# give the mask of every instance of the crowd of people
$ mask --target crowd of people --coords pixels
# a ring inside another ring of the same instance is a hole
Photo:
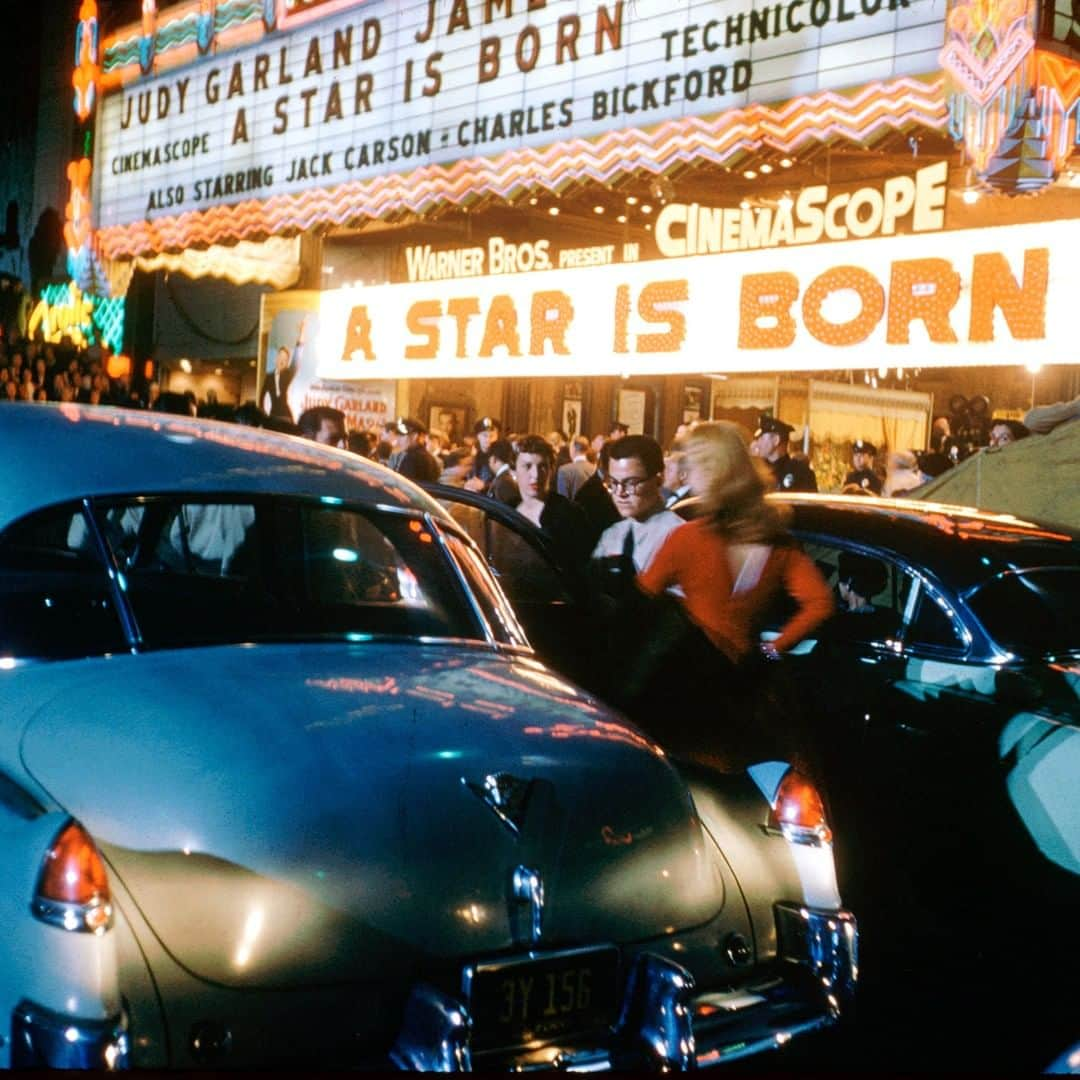
[[[783,753],[815,771],[793,722],[800,710],[783,692],[783,680],[771,662],[814,630],[836,610],[872,613],[873,575],[865,568],[847,566],[837,595],[787,531],[783,506],[765,498],[770,491],[817,491],[811,465],[791,446],[792,425],[764,414],[749,441],[734,422],[708,421],[682,426],[666,452],[657,440],[618,423],[594,438],[507,432],[497,418],[484,416],[454,440],[409,416],[396,417],[378,430],[347,431],[345,414],[327,405],[306,409],[295,421],[265,412],[252,402],[236,408],[196,402],[193,395],[134,388],[128,375],[108,376],[108,350],[70,352],[8,336],[0,342],[0,397],[17,401],[53,401],[119,405],[216,418],[286,432],[374,459],[414,481],[458,486],[510,506],[542,532],[563,569],[588,581],[607,627],[601,638],[608,654],[593,689],[651,731],[662,717],[664,745],[726,766]],[[945,435],[938,446],[907,461],[892,453],[886,470],[878,466],[876,447],[864,439],[855,439],[845,493],[897,495],[951,464]],[[700,718],[714,708],[716,680],[724,681],[726,726],[724,749],[702,743]],[[1028,436],[1028,429],[1016,420],[994,419],[989,426],[989,446],[998,449]],[[780,596],[787,596],[791,611],[773,641],[759,641],[766,614]],[[685,679],[686,670],[708,671],[707,679]],[[681,734],[679,717],[693,725]]]
[[[593,690],[616,705],[672,748],[724,768],[784,752],[814,771],[792,721],[799,713],[778,691],[778,677],[770,664],[833,613],[834,596],[823,575],[786,532],[783,508],[764,499],[769,490],[813,489],[813,475],[806,463],[788,455],[789,426],[765,416],[749,445],[737,425],[723,421],[698,423],[681,430],[666,454],[657,440],[617,424],[596,439],[506,432],[495,417],[483,416],[460,446],[451,446],[412,417],[398,417],[386,424],[381,439],[370,437],[352,447],[415,480],[456,485],[509,505],[543,532],[563,571],[588,582],[606,630],[597,637],[607,655],[592,667]],[[321,406],[299,416],[300,434],[329,445],[350,446],[342,413]],[[700,718],[716,707],[714,689],[718,678],[725,686],[725,714],[738,717],[726,725],[723,747],[702,742]],[[774,641],[758,645],[762,619],[782,592],[793,600],[794,609]],[[711,674],[705,679],[685,679],[687,664]]]

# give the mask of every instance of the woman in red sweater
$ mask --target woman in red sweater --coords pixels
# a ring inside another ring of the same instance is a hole
[[[651,681],[650,710],[660,706],[669,718],[671,748],[744,763],[746,758],[774,752],[788,758],[799,755],[797,748],[780,745],[795,731],[790,705],[778,706],[777,677],[762,660],[774,660],[831,615],[834,601],[828,583],[786,530],[782,509],[764,498],[770,484],[748,450],[738,426],[722,421],[700,424],[686,437],[690,485],[702,502],[702,516],[671,533],[649,567],[637,579],[640,589],[654,598],[677,586],[683,611],[712,647],[683,638],[665,663],[666,673]],[[774,642],[758,644],[758,633],[769,608],[786,593],[796,606]],[[684,679],[673,688],[672,669],[682,669]],[[636,715],[644,714],[641,707],[630,710]]]

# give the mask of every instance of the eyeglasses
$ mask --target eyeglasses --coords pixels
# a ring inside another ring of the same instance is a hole
[[[616,479],[609,476],[604,481],[606,488],[616,494],[635,496],[642,487],[650,481],[653,477],[631,477],[623,479]]]

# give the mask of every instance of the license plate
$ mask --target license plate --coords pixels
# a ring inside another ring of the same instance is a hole
[[[547,957],[483,963],[471,968],[466,991],[473,1020],[472,1046],[474,1050],[492,1050],[551,1042],[564,1037],[600,1029],[613,1023],[616,1017],[617,995],[618,952],[614,947],[564,953]]]

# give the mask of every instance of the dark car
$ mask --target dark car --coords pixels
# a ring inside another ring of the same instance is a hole
[[[903,500],[803,495],[771,496],[790,507],[792,531],[837,591],[838,614],[789,653],[783,664],[826,775],[843,889],[864,916],[867,954],[904,970],[938,994],[947,968],[962,969],[977,990],[966,1004],[953,993],[949,1006],[959,1017],[992,997],[1014,1018],[1035,1017],[1051,1029],[1076,1001],[1040,991],[1037,976],[1057,968],[1061,945],[1071,941],[1080,892],[1080,537],[1009,516]],[[543,563],[546,549],[537,531],[512,511],[469,509],[493,536],[511,530],[540,568],[529,580],[529,603],[519,608],[523,624],[549,662],[578,674],[591,663],[595,613],[578,578]],[[515,567],[499,565],[499,548],[488,545],[489,557],[513,599]],[[849,579],[864,588],[860,613],[848,612]],[[767,618],[761,634],[769,638],[786,614],[778,609]],[[545,608],[540,595],[546,581],[556,582]]]

